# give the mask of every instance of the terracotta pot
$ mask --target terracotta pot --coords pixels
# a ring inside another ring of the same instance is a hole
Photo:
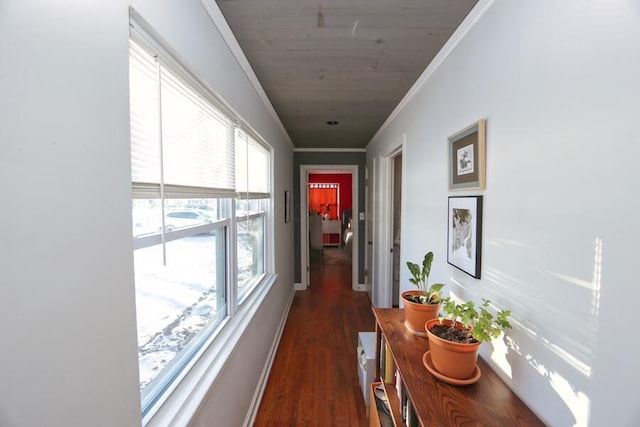
[[[420,295],[422,292],[415,290],[402,292],[402,296],[404,305],[405,325],[406,328],[415,335],[426,337],[427,335],[424,329],[425,324],[428,320],[437,319],[440,306],[440,304],[420,304],[409,301],[406,299],[405,295]]]
[[[434,325],[439,323],[439,319],[433,319],[426,322],[425,326],[429,342],[429,350],[434,369],[441,374],[447,377],[459,380],[466,380],[473,376],[481,343],[479,342],[469,344],[453,342],[440,338],[429,331]],[[442,324],[451,325],[452,320],[445,319]],[[462,325],[458,322],[456,322],[455,328],[462,329]]]

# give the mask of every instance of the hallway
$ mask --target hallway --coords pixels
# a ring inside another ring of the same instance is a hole
[[[356,427],[368,425],[363,397],[358,382],[356,352],[358,331],[374,331],[374,320],[368,295],[364,292],[354,292],[351,288],[351,264],[324,264],[312,263],[311,268],[311,286],[305,291],[298,291],[294,298],[255,423],[255,427],[296,426],[352,426]]]

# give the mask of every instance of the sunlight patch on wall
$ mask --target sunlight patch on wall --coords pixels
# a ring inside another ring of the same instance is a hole
[[[591,250],[579,245],[565,248],[575,257],[554,257],[544,249],[546,245],[536,248],[518,244],[511,244],[506,258],[508,274],[491,266],[486,267],[483,280],[489,288],[479,290],[490,299],[494,296],[510,308],[516,318],[511,320],[514,330],[506,335],[503,343],[494,342],[495,350],[490,359],[505,373],[510,372],[505,362],[511,362],[512,379],[516,379],[523,367],[517,361],[525,361],[545,381],[574,420],[576,426],[588,426],[591,408],[590,388],[593,377],[592,363],[597,353],[596,336],[599,324],[600,297],[602,281],[603,239],[597,236],[591,243]],[[505,347],[516,359],[507,356],[506,361],[502,358]],[[460,285],[464,291],[476,291],[471,287]],[[592,257],[587,258],[587,265],[582,261],[590,251]],[[591,277],[582,274],[587,271],[591,272]],[[514,248],[521,253],[513,254]]]
[[[597,236],[594,241],[594,246],[593,275],[591,281],[583,280],[579,278],[556,272],[550,271],[546,273],[563,281],[583,288],[590,291],[590,304],[588,310],[592,320],[590,329],[588,323],[586,323],[586,332],[591,332],[591,338],[595,335],[597,329],[599,314],[602,262],[603,240]],[[557,344],[553,343],[550,339],[541,338],[544,343],[555,353],[570,364],[588,378],[592,376],[592,370],[590,364],[583,361]],[[592,344],[589,347],[591,351],[590,357],[595,353],[595,340],[591,339]],[[583,321],[583,319],[578,320]]]
[[[576,427],[589,426],[590,405],[590,399],[585,393],[578,391],[574,391],[573,387],[567,380],[557,373],[551,372],[549,376],[551,386],[570,409],[576,421],[574,425]]]
[[[512,367],[510,363],[507,358],[507,355],[509,351],[509,346],[508,346],[503,333],[499,337],[492,341],[493,350],[490,357],[493,362],[497,368],[505,374],[511,379],[513,378]]]
[[[571,425],[583,427],[587,427],[590,414],[591,401],[588,395],[584,392],[570,380],[564,377],[556,370],[551,370],[540,360],[531,354],[525,354],[513,338],[506,336],[506,346],[512,354],[513,352],[525,360],[543,380],[547,382],[550,388],[562,403],[563,408],[559,407],[554,398],[548,397],[548,402],[550,407],[554,407],[561,411],[566,410],[571,416],[564,421],[571,419]],[[535,337],[535,332],[529,329],[522,327],[522,325],[512,321],[514,328],[521,328],[533,337],[538,343],[545,340]],[[568,376],[572,375],[573,371],[568,370]],[[586,367],[589,372],[588,376],[590,376],[591,369]],[[544,346],[549,349],[548,342]],[[544,353],[542,350],[537,353]]]
[[[547,273],[560,279],[568,282],[585,288],[593,291],[595,283],[592,281],[588,281],[577,278],[560,273],[550,271]]]
[[[560,347],[552,343],[548,340],[542,337],[541,337],[540,341],[546,345],[551,351],[561,358],[570,365],[583,375],[589,379],[592,375],[592,371],[591,367]]]

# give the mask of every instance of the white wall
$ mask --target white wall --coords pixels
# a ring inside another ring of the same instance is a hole
[[[140,426],[140,416],[131,229],[128,86],[129,1],[90,2],[13,0],[0,2],[0,189],[2,194],[0,256],[0,426]],[[178,53],[221,94],[275,149],[275,261],[278,280],[251,322],[249,335],[243,338],[192,422],[211,425],[226,410],[225,425],[241,425],[245,418],[276,331],[293,288],[292,226],[282,222],[283,191],[292,187],[292,152],[288,141],[238,67],[198,0],[178,2],[135,1],[131,2]],[[242,371],[242,378],[230,374]]]
[[[368,146],[368,164],[406,131],[402,261],[419,260],[428,249],[436,253],[431,282],[444,281],[452,294],[478,301],[482,296],[490,299],[499,307],[512,309],[515,327],[505,344],[500,341],[483,347],[483,356],[492,363],[518,395],[549,425],[640,426],[640,412],[634,390],[640,380],[639,345],[633,330],[640,290],[636,283],[635,255],[640,228],[635,216],[640,207],[637,187],[640,171],[634,164],[640,155],[636,126],[640,111],[640,5],[636,0],[616,0],[611,2],[495,0],[451,54],[394,119]],[[479,194],[485,195],[482,279],[477,281],[446,263],[447,199],[448,195]],[[447,137],[482,117],[487,119],[487,190],[451,194],[447,189]],[[407,289],[408,277],[403,268],[401,291]]]
[[[4,1],[0,7],[0,121],[0,181],[2,185],[0,284],[0,426],[139,425],[139,400],[130,219],[130,175],[128,138],[128,42],[127,1],[93,3],[42,1]]]

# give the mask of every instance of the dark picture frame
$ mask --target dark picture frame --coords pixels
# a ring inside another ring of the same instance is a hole
[[[284,194],[284,222],[287,223],[290,221],[291,215],[291,192],[289,191],[285,191]]]
[[[486,169],[486,120],[482,119],[461,130],[448,138],[449,166],[449,190],[464,190],[485,189]]]
[[[447,262],[478,280],[481,276],[482,216],[483,206],[483,196],[450,196],[448,199],[448,224],[447,253]]]

